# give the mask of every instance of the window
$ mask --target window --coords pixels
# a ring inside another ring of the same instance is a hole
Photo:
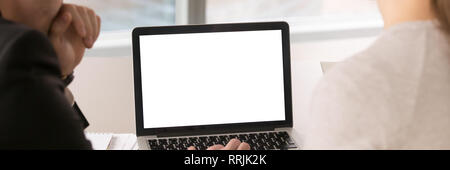
[[[65,2],[83,5],[93,8],[102,18],[102,31],[99,39],[92,50],[88,50],[86,56],[131,56],[131,31],[134,27],[143,26],[175,25],[176,24],[193,24],[239,22],[276,21],[284,20],[290,24],[291,36],[291,41],[293,42],[340,38],[374,36],[378,34],[382,29],[382,19],[377,7],[375,0],[65,0]]]
[[[226,22],[251,21],[284,20],[291,22],[296,22],[296,21],[311,17],[343,17],[348,18],[360,16],[365,16],[363,17],[372,16],[370,17],[379,16],[375,0],[207,0],[206,19],[207,23]]]
[[[296,34],[302,34],[303,40],[317,39],[324,38],[329,38],[335,36],[339,36],[339,32],[345,31],[347,37],[349,34],[368,35],[376,34],[381,30],[382,24],[382,19],[375,0],[206,0],[206,23],[241,22],[270,21],[287,21],[291,27],[291,33]],[[295,34],[292,40],[296,41]]]
[[[87,6],[95,10],[98,15],[102,18],[102,31],[132,30],[134,27],[143,26],[171,25],[175,24],[175,0],[66,0],[65,2],[77,4]]]

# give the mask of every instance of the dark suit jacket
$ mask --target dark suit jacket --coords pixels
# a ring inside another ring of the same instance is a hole
[[[60,77],[61,73],[57,57],[52,45],[44,34],[20,24],[13,23],[5,20],[0,17],[0,149],[91,149],[91,144],[85,137],[83,130],[86,123],[83,116],[76,105],[73,107],[66,98],[64,94],[65,85]]]

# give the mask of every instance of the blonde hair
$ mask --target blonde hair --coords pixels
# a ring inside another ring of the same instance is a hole
[[[444,29],[447,34],[450,34],[450,0],[432,0],[432,5],[436,13],[438,19],[442,28]]]

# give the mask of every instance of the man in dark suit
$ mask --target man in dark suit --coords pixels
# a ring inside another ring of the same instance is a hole
[[[71,93],[66,87],[73,78],[73,70],[80,62],[86,48],[91,48],[99,35],[100,27],[100,18],[90,9],[78,5],[63,4],[62,0],[0,0],[0,149],[92,149],[90,142],[86,139],[83,130],[89,125],[74,101]],[[229,150],[240,149],[247,150],[251,147],[247,143],[234,139],[229,142],[227,146],[215,145],[208,149],[224,149]],[[189,150],[195,150],[195,147],[190,147]]]
[[[0,141],[0,149],[91,149],[91,144],[85,137],[83,130],[89,125],[75,103],[71,93],[66,87],[73,78],[73,70],[80,62],[86,48],[91,48],[99,35],[100,19],[91,9],[75,5],[63,4],[62,0],[0,0]]]

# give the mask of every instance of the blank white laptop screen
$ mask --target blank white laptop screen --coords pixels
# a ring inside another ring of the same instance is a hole
[[[285,121],[285,115],[282,40],[282,30],[265,30],[263,31],[251,31],[175,34],[153,35],[143,35],[139,37],[140,41],[142,92],[144,128],[156,128],[209,125],[273,121]]]

